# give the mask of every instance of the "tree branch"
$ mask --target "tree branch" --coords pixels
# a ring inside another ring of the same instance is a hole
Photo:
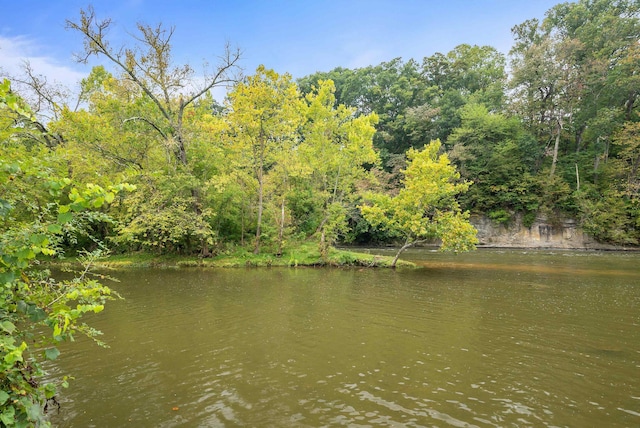
[[[81,9],[81,15],[80,24],[67,20],[66,27],[80,32],[86,37],[85,44],[85,57],[78,56],[80,62],[86,63],[89,56],[102,54],[115,64],[129,76],[157,106],[162,114],[167,120],[171,121],[171,116],[162,104],[143,81],[136,75],[134,64],[136,64],[135,56],[132,50],[125,50],[125,63],[121,61],[122,51],[115,53],[109,48],[108,42],[104,40],[104,34],[111,24],[111,20],[107,19],[102,21],[97,21],[93,7],[89,6],[86,11]],[[126,62],[131,64],[129,67]]]
[[[240,49],[236,49],[232,52],[228,43],[225,47],[225,54],[222,58],[222,63],[218,68],[207,84],[198,92],[194,94],[184,102],[184,108],[214,87],[224,83],[231,83],[236,81],[237,79],[233,77],[227,77],[227,75],[233,68],[239,68],[237,64],[240,59],[241,55]]]
[[[133,121],[142,121],[146,123],[156,130],[164,139],[168,139],[168,136],[154,123],[148,119],[147,119],[143,117],[130,117],[132,118],[128,118],[123,121],[123,125],[128,122]]]

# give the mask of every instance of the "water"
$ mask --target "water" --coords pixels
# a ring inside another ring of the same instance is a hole
[[[371,427],[636,426],[640,426],[640,254],[572,252],[481,251],[456,257],[417,249],[404,256],[423,266],[417,270],[297,269],[136,270],[116,273],[122,282],[113,286],[127,299],[111,303],[103,313],[90,319],[91,324],[102,330],[110,349],[102,349],[83,339],[66,347],[50,373],[71,372],[76,379],[60,394],[61,410],[52,420],[57,427],[317,427],[326,426]]]

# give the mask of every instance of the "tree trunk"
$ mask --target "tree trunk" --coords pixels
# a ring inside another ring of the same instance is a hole
[[[254,254],[259,254],[260,250],[261,226],[262,217],[263,211],[263,182],[262,171],[259,171],[258,184],[259,184],[258,189],[258,212],[255,242]]]
[[[201,257],[203,258],[207,258],[211,257],[211,254],[207,240],[206,239],[202,241],[201,252]]]
[[[554,177],[556,167],[559,149],[560,138],[562,127],[562,125],[560,119],[558,119],[557,124],[557,132],[554,146],[552,164],[550,173],[550,177]]]
[[[407,238],[404,245],[399,249],[394,258],[391,265],[392,268],[395,268],[400,255],[400,254],[408,248],[415,244],[415,242],[411,242],[410,238],[408,236]]]
[[[581,126],[576,132],[576,153],[580,153],[583,137],[584,131],[586,128],[585,126]]]
[[[282,255],[283,243],[284,228],[285,220],[285,197],[283,196],[281,203],[281,212],[279,228],[278,241],[278,248],[277,255],[280,256]]]
[[[319,248],[321,256],[323,260],[326,260],[327,250],[326,238],[325,227],[324,227],[329,218],[328,215],[326,215],[316,230],[316,233],[320,232],[320,239]]]
[[[256,232],[254,254],[259,254],[260,250],[261,228],[262,216],[263,212],[264,172],[265,140],[266,138],[261,127],[260,135],[258,137],[258,144],[257,148],[254,144],[254,157],[257,158],[258,164],[255,168],[256,176],[258,183],[258,214]]]
[[[322,259],[326,261],[328,253],[327,249],[325,231],[324,227],[323,227],[321,232],[320,247],[320,254]]]
[[[244,202],[241,207],[241,246],[245,247],[244,246],[245,228],[245,207]]]

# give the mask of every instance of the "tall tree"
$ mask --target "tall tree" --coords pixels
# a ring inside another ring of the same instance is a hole
[[[279,219],[279,245],[281,249],[284,224],[284,217],[286,198],[286,188],[288,184],[289,160],[296,155],[296,147],[298,143],[298,129],[304,119],[301,101],[295,84],[290,75],[280,75],[272,70],[268,70],[263,66],[259,66],[255,75],[247,77],[244,82],[239,83],[229,95],[230,111],[227,120],[231,127],[231,145],[239,160],[239,167],[245,167],[251,170],[257,185],[257,214],[254,253],[258,254],[260,249],[265,201],[265,187],[267,183],[267,173],[279,172],[278,184],[279,202],[281,215]]]
[[[104,152],[105,156],[142,171],[137,180],[140,190],[145,189],[155,196],[148,199],[141,197],[142,202],[156,203],[157,207],[149,206],[128,207],[130,217],[139,221],[136,227],[121,230],[126,236],[139,238],[152,231],[155,221],[164,221],[168,226],[155,242],[171,243],[169,248],[161,244],[159,250],[193,251],[194,243],[200,242],[200,251],[205,256],[209,254],[209,245],[214,238],[208,208],[204,205],[207,180],[198,176],[189,153],[198,143],[189,138],[195,134],[189,132],[189,121],[199,117],[197,106],[199,101],[205,99],[213,88],[235,82],[240,53],[227,47],[217,66],[205,71],[203,78],[198,78],[191,66],[173,64],[171,40],[174,28],[167,29],[160,24],[154,27],[143,24],[137,24],[138,33],[132,45],[117,48],[108,41],[107,34],[112,25],[111,19],[97,20],[93,7],[81,11],[78,21],[67,20],[67,27],[83,35],[84,51],[76,56],[78,61],[86,63],[92,55],[105,59],[115,70],[115,84],[97,75],[84,84],[91,89],[95,89],[94,81],[110,91],[100,102],[102,112],[108,112],[109,126],[131,142],[137,150],[131,151],[117,139],[109,143],[95,138],[87,140],[93,148]],[[157,147],[169,154],[163,167],[156,164],[153,172],[144,170],[149,154],[157,154]],[[171,181],[161,174],[170,174],[175,178]],[[186,217],[195,220],[185,222]],[[97,97],[103,96],[98,90]],[[143,212],[149,215],[137,215]]]
[[[234,76],[240,56],[239,50],[232,51],[227,47],[220,63],[198,83],[194,76],[194,70],[188,65],[176,66],[172,64],[171,49],[171,38],[175,29],[166,29],[160,24],[154,27],[141,23],[137,25],[139,36],[135,38],[140,45],[133,47],[112,48],[106,36],[112,24],[111,19],[98,20],[92,7],[80,11],[80,17],[78,21],[67,20],[67,27],[80,33],[84,39],[84,52],[77,56],[78,61],[86,63],[92,55],[105,58],[121,72],[124,78],[130,80],[135,88],[154,105],[157,114],[153,118],[143,112],[127,119],[144,122],[156,132],[158,136],[167,146],[172,147],[177,162],[182,165],[187,165],[187,143],[184,133],[184,116],[186,108],[215,87],[232,83],[236,80]]]
[[[335,106],[334,84],[331,80],[318,82],[311,93],[306,95],[307,108],[306,119],[302,132],[304,141],[300,148],[302,160],[310,166],[311,187],[316,201],[320,208],[320,219],[316,231],[319,236],[319,244],[321,255],[326,256],[328,249],[346,229],[346,210],[357,196],[358,185],[372,178],[370,168],[378,163],[379,159],[373,145],[374,126],[377,120],[377,114],[355,116],[355,109],[341,105]]]
[[[426,89],[423,103],[408,109],[406,113],[408,126],[413,147],[420,147],[427,141],[438,138],[446,144],[452,130],[460,125],[460,111],[463,106],[471,102],[484,105],[492,111],[501,111],[504,103],[505,69],[505,57],[492,47],[461,44],[446,54],[438,53],[424,58],[420,71]]]
[[[406,112],[409,108],[419,106],[424,103],[424,97],[425,83],[420,74],[419,64],[413,60],[404,62],[400,57],[377,65],[353,70],[338,68],[326,73],[316,73],[299,80],[301,91],[305,94],[310,93],[319,80],[332,80],[336,88],[335,93],[335,100],[336,106],[343,104],[348,107],[356,109],[356,114],[363,115],[374,113],[379,117],[374,138],[374,145],[380,150],[383,157],[387,157],[387,153],[401,153],[411,146],[412,142],[406,126]]]
[[[485,105],[470,103],[461,109],[461,126],[453,130],[448,143],[452,148],[449,154],[458,167],[463,177],[475,184],[461,198],[467,208],[476,213],[487,214],[491,217],[506,221],[510,219],[510,213],[517,212],[535,215],[540,206],[533,178],[537,172],[535,160],[540,157],[539,150],[535,137],[525,130],[519,118],[506,116],[500,113],[491,113]]]
[[[630,117],[636,103],[638,91],[636,79],[622,76],[633,76],[629,66],[638,63],[637,41],[640,37],[640,3],[636,1],[618,0],[582,0],[574,3],[562,3],[549,10],[542,22],[535,19],[527,21],[513,28],[516,42],[511,52],[513,74],[512,85],[515,90],[514,108],[523,116],[544,145],[551,160],[549,172],[552,177],[556,171],[560,154],[580,153],[587,148],[596,157],[593,166],[595,177],[601,159],[607,159],[610,138],[615,129],[610,123],[620,123]],[[574,164],[567,162],[572,170]]]

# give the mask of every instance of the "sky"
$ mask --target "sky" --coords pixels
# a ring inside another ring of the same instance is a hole
[[[130,45],[136,32],[136,23],[174,27],[172,42],[175,64],[190,64],[197,72],[206,63],[214,65],[228,43],[242,51],[240,65],[246,74],[252,74],[260,63],[280,73],[290,73],[295,79],[320,71],[329,71],[335,67],[356,68],[374,65],[397,58],[421,60],[438,52],[447,53],[460,44],[489,45],[506,54],[513,44],[511,27],[532,18],[543,18],[546,11],[563,0],[229,0],[96,0],[92,1],[64,0],[0,0],[0,73],[12,75],[19,72],[21,64],[27,59],[36,73],[71,88],[90,72],[90,66],[74,62],[74,54],[82,51],[81,34],[65,28],[66,20],[78,21],[80,9],[92,4],[99,19],[111,18],[113,24],[108,34],[113,46]],[[108,64],[102,60],[91,64]]]

